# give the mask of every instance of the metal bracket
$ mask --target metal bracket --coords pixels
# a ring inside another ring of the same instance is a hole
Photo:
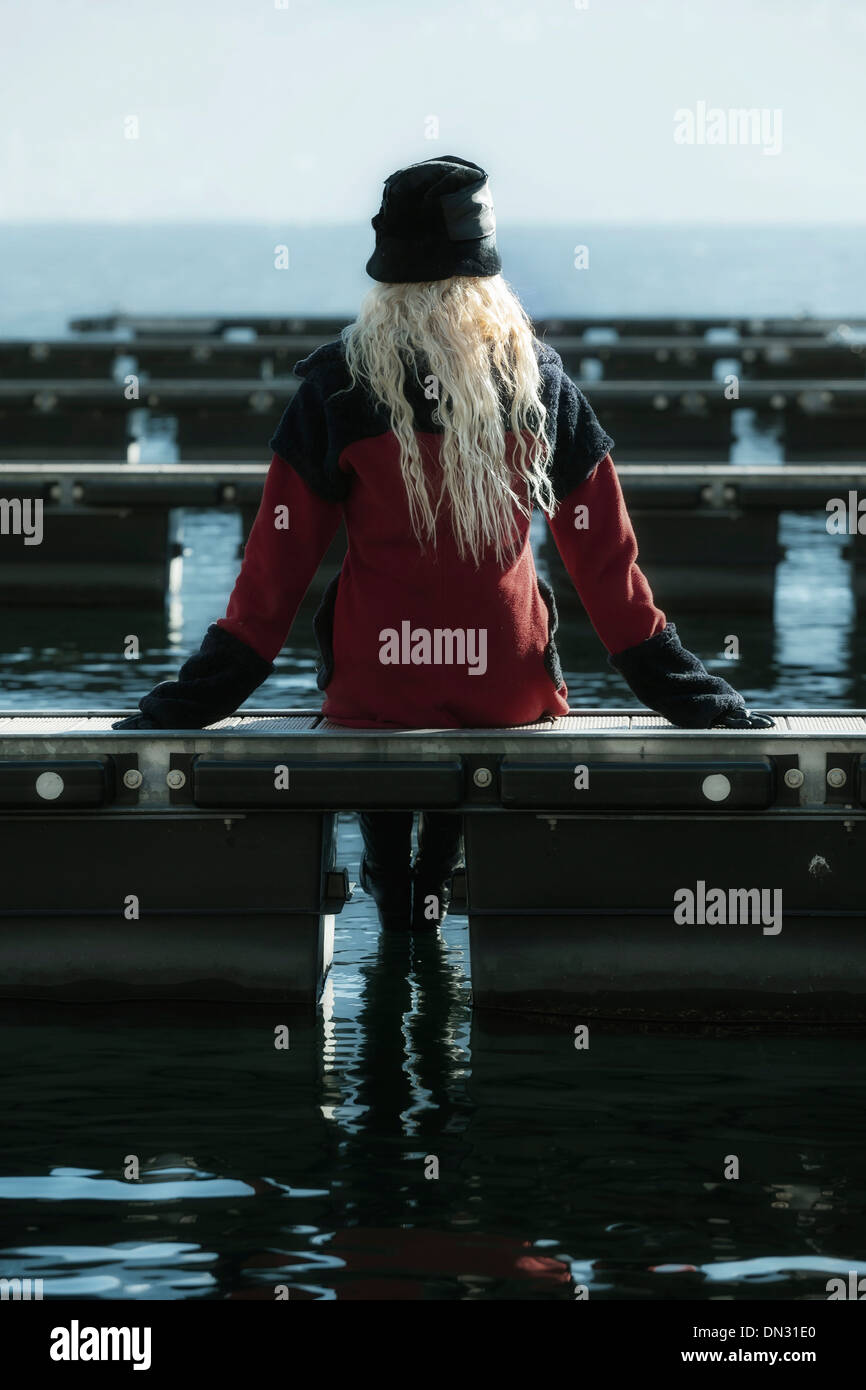
[[[192,766],[195,755],[184,753],[170,753],[169,772],[166,777],[169,793],[169,802],[173,805],[189,805],[193,803],[192,779]]]
[[[775,804],[781,806],[799,806],[803,798],[804,779],[799,764],[799,758],[797,754],[788,754],[782,755],[772,754],[771,758],[775,771]],[[802,779],[798,785],[792,785],[786,782],[786,774],[790,771],[799,772]]]
[[[324,894],[322,902],[322,911],[328,913],[339,913],[352,895],[347,868],[343,867],[329,870],[325,876]]]
[[[477,754],[463,757],[464,783],[464,793],[466,800],[474,805],[500,805],[499,780],[499,770],[502,759],[500,754],[493,755]]]
[[[113,799],[116,804],[125,805],[137,805],[139,801],[139,790],[143,780],[139,767],[137,754],[133,753],[110,754],[108,761],[114,772]]]
[[[465,914],[468,905],[467,886],[467,876],[465,870],[459,870],[452,875],[452,891],[450,907],[451,912],[459,914]]]
[[[859,792],[859,758],[858,754],[827,752],[825,756],[825,794],[826,804],[835,807],[849,807],[853,809],[860,809]]]
[[[738,490],[723,478],[713,478],[701,488],[701,501],[713,510],[737,508]]]

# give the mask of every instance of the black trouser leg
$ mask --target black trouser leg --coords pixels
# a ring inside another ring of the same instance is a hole
[[[457,812],[420,812],[418,836],[419,846],[416,867],[422,869],[426,878],[448,878],[463,861],[463,817]]]
[[[408,869],[411,853],[411,836],[413,820],[413,812],[359,812],[359,824],[364,844],[368,868],[374,875],[380,871],[385,875],[398,874]]]
[[[358,818],[364,845],[360,874],[361,886],[372,895],[377,904],[381,923],[384,928],[408,929],[411,916],[411,888],[410,865],[413,812],[361,812]]]

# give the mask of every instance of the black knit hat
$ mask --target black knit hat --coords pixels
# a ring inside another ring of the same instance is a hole
[[[442,156],[407,167],[391,175],[385,182],[381,209],[371,222],[376,234],[376,247],[365,268],[373,279],[387,283],[434,281],[457,275],[487,277],[499,274],[502,268],[495,237],[495,216],[486,172],[477,165],[453,156]]]

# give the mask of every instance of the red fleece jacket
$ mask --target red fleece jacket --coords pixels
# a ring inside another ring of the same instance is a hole
[[[436,549],[424,554],[412,532],[396,436],[391,432],[357,440],[341,452],[338,469],[353,476],[345,501],[327,501],[312,491],[288,462],[274,454],[242,566],[221,625],[270,662],[282,648],[306,591],[344,516],[349,544],[337,591],[333,633],[334,665],[322,712],[332,720],[348,727],[417,728],[497,727],[527,723],[569,710],[565,683],[556,688],[545,664],[550,614],[538,587],[527,518],[514,516],[522,540],[516,559],[503,571],[491,557],[476,569],[471,557],[459,559],[446,505],[439,512]],[[614,655],[663,630],[666,622],[637,563],[638,547],[610,453],[562,502],[547,524],[600,641]],[[435,497],[441,434],[418,432]]]

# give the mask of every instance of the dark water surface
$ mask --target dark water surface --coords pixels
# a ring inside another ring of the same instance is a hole
[[[42,1277],[45,1298],[184,1299],[273,1298],[282,1284],[291,1298],[574,1299],[580,1285],[595,1299],[825,1299],[827,1278],[866,1268],[866,1185],[863,1161],[866,1041],[855,1039],[638,1035],[592,1030],[588,1051],[575,1050],[570,1021],[551,1031],[489,1016],[469,1020],[466,920],[447,925],[441,942],[381,941],[365,898],[338,918],[336,959],[320,1018],[300,1022],[279,1011],[130,1006],[2,1009],[2,1108],[6,1125],[0,1165],[3,1275]],[[274,1027],[289,1023],[290,1049],[274,1049]],[[723,1177],[729,1155],[740,1158],[740,1180]],[[137,1181],[123,1178],[131,1154],[141,1163]],[[357,838],[349,827],[347,851],[357,854]]]
[[[546,1032],[539,1025],[470,1014],[468,929],[465,918],[450,918],[439,942],[382,941],[370,900],[359,891],[337,919],[335,959],[320,1017],[301,1021],[279,1010],[0,1007],[0,1224],[0,1276],[42,1277],[45,1296],[146,1299],[272,1298],[283,1284],[292,1298],[571,1299],[582,1284],[594,1299],[825,1299],[828,1277],[866,1271],[866,1039],[616,1033],[594,1026],[588,1051],[575,1050],[572,1020]],[[6,613],[0,621],[4,708],[132,706],[155,681],[170,676],[224,606],[236,570],[237,517],[211,512],[187,515],[184,590],[166,616],[103,608]],[[820,518],[785,516],[774,618],[669,613],[690,646],[759,705],[864,707],[864,640],[858,635],[846,555]],[[574,603],[562,595],[562,653],[572,704],[635,704]],[[274,676],[252,699],[257,707],[318,707],[309,600]],[[360,840],[353,817],[341,820],[339,859],[356,879]],[[720,654],[729,632],[741,635],[742,660],[734,666]],[[141,640],[141,660],[123,660],[123,640],[131,632]],[[274,1027],[290,1025],[289,1051],[274,1049]],[[723,1176],[730,1154],[740,1159],[739,1180]],[[123,1177],[131,1155],[141,1164],[138,1180]]]

